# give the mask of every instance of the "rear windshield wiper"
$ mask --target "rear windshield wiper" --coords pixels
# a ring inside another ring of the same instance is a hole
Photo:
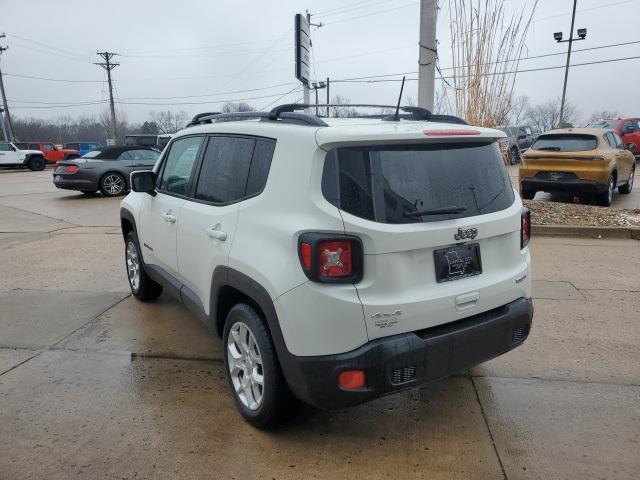
[[[556,146],[549,146],[545,147],[540,147],[536,149],[538,150],[545,151],[561,151],[561,148]]]
[[[463,206],[447,206],[433,209],[418,211],[404,212],[402,216],[409,217],[418,217],[432,215],[436,215],[453,214],[465,212],[467,208]]]

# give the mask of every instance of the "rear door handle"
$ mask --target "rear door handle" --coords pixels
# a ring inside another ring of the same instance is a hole
[[[162,214],[163,219],[168,222],[171,223],[175,223],[176,221],[176,216],[173,215],[169,213],[164,213],[166,214]]]
[[[227,238],[227,233],[224,231],[220,229],[220,225],[219,224],[213,227],[208,227],[206,228],[206,232],[210,237],[221,241],[225,241]]]

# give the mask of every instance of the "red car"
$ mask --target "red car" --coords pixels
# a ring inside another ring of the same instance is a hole
[[[31,150],[40,150],[42,153],[47,163],[56,163],[60,161],[73,159],[79,157],[80,153],[79,150],[59,148],[51,142],[18,142],[14,144],[20,149]]]
[[[614,119],[601,119],[591,123],[588,126],[592,128],[602,128],[615,130],[617,134],[621,137],[625,146],[629,144],[636,144],[635,148],[630,151],[636,156],[640,156],[640,116],[635,117],[621,117]]]

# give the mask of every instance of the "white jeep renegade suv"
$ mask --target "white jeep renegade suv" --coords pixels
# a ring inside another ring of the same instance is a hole
[[[521,344],[529,334],[532,317],[528,214],[511,185],[497,143],[503,132],[469,126],[458,118],[435,115],[415,107],[402,108],[405,114],[345,119],[323,118],[300,112],[306,105],[285,105],[268,112],[197,115],[188,127],[173,137],[152,172],[134,172],[131,179],[132,191],[122,202],[121,217],[128,275],[132,292],[140,301],[155,299],[164,289],[180,300],[215,333],[222,336],[229,385],[239,411],[252,424],[263,428],[283,418],[292,396],[321,408],[340,408],[452,374],[506,352]]]

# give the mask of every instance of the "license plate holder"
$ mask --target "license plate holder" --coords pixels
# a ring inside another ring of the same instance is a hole
[[[447,282],[478,275],[482,273],[482,268],[480,252],[480,245],[476,243],[454,245],[434,251],[434,256],[436,280],[439,283]]]

